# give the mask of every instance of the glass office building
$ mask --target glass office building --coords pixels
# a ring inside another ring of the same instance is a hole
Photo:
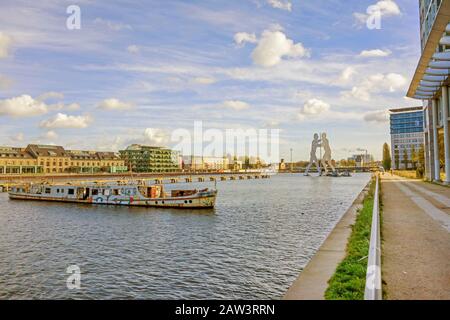
[[[428,180],[439,181],[444,177],[444,183],[450,185],[450,76],[450,0],[419,0],[421,55],[407,93],[408,97],[423,101],[425,111],[424,128],[425,160],[426,164],[425,173]]]
[[[412,169],[416,166],[414,164],[413,153],[417,154],[424,144],[424,107],[412,107],[414,108],[390,109],[390,121],[391,143],[392,167],[397,170],[408,169]]]

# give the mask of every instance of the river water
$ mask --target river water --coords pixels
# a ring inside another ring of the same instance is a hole
[[[215,210],[199,211],[86,205],[38,202],[10,201],[5,193],[0,194],[0,299],[124,299],[128,298],[143,299],[280,299],[369,180],[370,174],[355,174],[352,178],[308,177],[300,175],[281,174],[266,180],[245,180],[217,182],[218,198]],[[76,264],[81,272],[81,289],[69,290],[66,285],[67,267]],[[201,187],[212,186],[212,183],[202,183]],[[182,186],[194,187],[196,183]]]

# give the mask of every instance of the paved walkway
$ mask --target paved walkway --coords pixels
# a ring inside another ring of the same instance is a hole
[[[409,180],[386,174],[382,177],[383,224],[382,229],[382,275],[387,299],[450,299],[450,188],[431,184],[416,180]]]

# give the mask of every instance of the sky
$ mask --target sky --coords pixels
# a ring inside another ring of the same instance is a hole
[[[29,143],[64,145],[67,149],[108,150],[117,151],[132,143],[173,146],[172,133],[178,129],[192,130],[195,121],[202,121],[204,129],[280,129],[280,158],[289,159],[291,148],[294,160],[308,160],[312,137],[315,132],[327,132],[335,160],[344,159],[365,149],[380,160],[383,142],[390,142],[387,109],[420,105],[420,101],[404,98],[420,55],[418,1],[404,0],[213,0],[205,1],[149,0],[111,1],[1,0],[0,5],[0,146],[25,146]],[[367,7],[378,8],[381,16],[380,28],[367,28]],[[79,29],[73,11],[67,9],[71,4],[80,8]]]

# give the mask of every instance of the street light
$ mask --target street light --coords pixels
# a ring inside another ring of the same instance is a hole
[[[290,171],[293,172],[293,158],[292,156],[293,150],[294,149],[290,148]]]

